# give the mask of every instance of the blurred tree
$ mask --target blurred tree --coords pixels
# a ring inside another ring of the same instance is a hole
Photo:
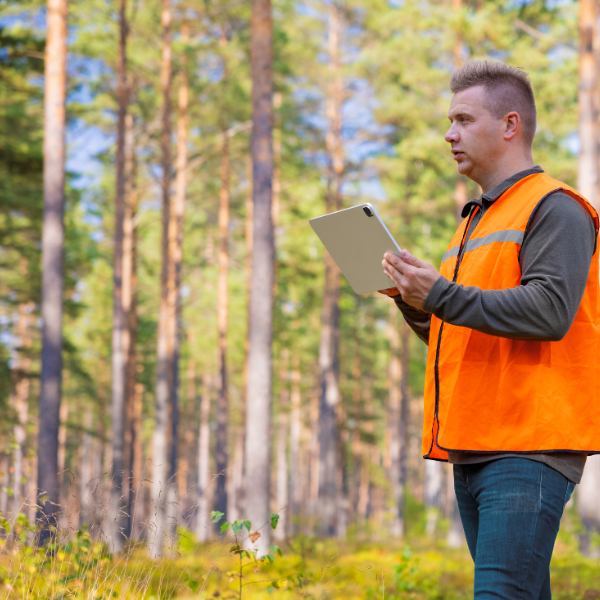
[[[162,36],[161,88],[163,102],[161,143],[162,161],[162,249],[160,287],[160,303],[157,340],[156,421],[154,436],[154,457],[153,501],[155,505],[155,528],[150,546],[150,554],[153,558],[162,556],[166,526],[170,458],[169,447],[169,424],[173,416],[168,408],[171,397],[173,360],[172,328],[173,324],[172,316],[174,284],[170,251],[170,235],[172,230],[170,214],[171,208],[170,194],[171,174],[171,99],[172,69],[171,24],[172,18],[170,0],[163,0],[161,20],[163,30]]]
[[[125,139],[126,135],[126,123],[129,100],[129,94],[127,72],[127,31],[126,0],[119,0],[119,48],[117,66],[117,87],[118,103],[117,120],[115,214],[113,284],[113,327],[112,350],[112,464],[110,501],[108,523],[111,545],[114,552],[118,552],[122,548],[124,539],[122,528],[122,509],[124,497],[123,480],[124,469],[125,409],[126,402],[127,366],[129,355],[129,331],[128,324],[129,316],[125,303],[129,303],[130,298],[124,299],[124,277],[130,278],[130,273],[124,274],[124,236],[126,205]]]
[[[67,0],[48,0],[47,15],[47,36],[45,74],[44,157],[44,216],[42,234],[42,340],[39,412],[38,465],[38,488],[47,498],[40,502],[39,517],[45,523],[41,543],[50,535],[50,526],[55,525],[59,501],[58,466],[58,436],[62,378],[63,339],[62,330],[64,276],[63,270],[65,174],[65,156],[67,41],[67,23],[68,9]]]
[[[271,458],[272,355],[271,351],[273,327],[273,270],[274,248],[272,215],[273,142],[272,138],[273,116],[272,92],[273,46],[272,6],[270,0],[252,0],[250,52],[252,72],[252,112],[253,124],[252,147],[253,169],[253,232],[251,290],[249,310],[250,327],[248,357],[248,377],[246,419],[245,471],[246,491],[251,481],[253,493],[246,493],[245,499],[247,515],[255,529],[261,528],[261,536],[256,544],[260,555],[267,554],[271,538],[269,524],[271,480],[270,472]]]

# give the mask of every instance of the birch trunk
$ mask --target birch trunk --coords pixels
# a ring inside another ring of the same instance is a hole
[[[93,412],[89,410],[86,412],[84,424],[85,428],[79,459],[80,465],[79,475],[80,485],[80,500],[79,523],[80,527],[91,525],[91,508],[93,500],[92,496],[95,483],[93,480],[92,449]]]
[[[399,435],[400,454],[399,457],[399,479],[397,503],[398,507],[399,535],[405,535],[405,491],[407,483],[408,473],[409,447],[410,394],[409,389],[410,355],[410,338],[412,333],[405,320],[402,324],[401,343],[401,399],[400,412]]]
[[[322,316],[322,327],[319,351],[320,383],[321,390],[319,423],[320,427],[319,505],[319,532],[325,536],[332,536],[336,534],[337,524],[336,454],[339,441],[336,423],[336,407],[339,401],[339,368],[338,363],[339,341],[339,271],[330,255],[326,253],[325,264],[325,286]],[[330,83],[328,87],[327,114],[329,124],[326,136],[326,147],[329,161],[328,188],[326,203],[327,213],[341,209],[341,189],[343,170],[343,150],[341,136],[341,110],[343,98],[343,85],[341,75],[339,53],[340,21],[337,3],[332,2],[330,6],[328,30]]]
[[[56,514],[59,500],[58,461],[58,437],[62,374],[62,332],[64,211],[66,104],[67,32],[68,0],[47,0],[47,38],[45,64],[44,134],[44,205],[42,233],[42,337],[38,443],[38,488],[41,494],[47,494],[47,500],[39,507],[38,516],[44,526],[40,536],[40,543],[45,543],[50,535],[49,527],[56,524]]]
[[[209,462],[210,454],[210,410],[212,383],[210,376],[205,373],[203,380],[203,392],[201,398],[200,413],[199,440],[198,469],[198,504],[196,526],[196,533],[200,542],[205,542],[211,538],[211,522],[209,516],[208,488],[209,484],[210,466]]]
[[[271,466],[271,398],[272,358],[271,354],[273,309],[273,273],[274,245],[271,209],[272,197],[273,155],[272,125],[273,121],[272,87],[272,9],[270,0],[252,0],[251,35],[252,107],[253,123],[252,146],[253,168],[253,239],[248,366],[245,455],[245,488],[249,491],[251,483],[253,493],[245,493],[246,512],[255,530],[261,528],[261,536],[255,545],[259,556],[266,554],[270,543],[270,528],[268,524],[270,516]]]
[[[163,0],[161,17],[162,31],[161,87],[163,97],[161,150],[162,155],[162,259],[160,286],[160,301],[158,325],[156,389],[156,406],[153,457],[154,469],[152,489],[155,516],[154,527],[150,535],[149,548],[150,556],[154,558],[162,557],[166,524],[166,503],[167,497],[169,456],[168,447],[169,405],[173,363],[170,325],[172,325],[170,299],[171,270],[170,251],[170,214],[171,154],[171,102],[172,58],[170,26],[171,22],[171,11],[170,0]]]
[[[115,213],[113,271],[113,321],[112,344],[112,453],[113,457],[111,477],[111,486],[107,524],[109,543],[112,551],[116,553],[122,549],[124,540],[122,528],[124,451],[124,436],[126,369],[128,353],[128,337],[127,316],[123,302],[123,254],[125,202],[125,123],[128,105],[126,44],[127,40],[126,0],[119,0],[119,47],[117,64],[118,96]]]
[[[218,378],[216,449],[216,470],[217,476],[215,510],[227,514],[228,448],[228,436],[229,402],[227,368],[228,291],[228,273],[229,189],[230,170],[229,161],[229,147],[227,133],[223,129],[222,136],[221,179],[219,217],[218,293],[217,317],[218,335]]]

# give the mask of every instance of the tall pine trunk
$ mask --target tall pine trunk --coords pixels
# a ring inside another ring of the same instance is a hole
[[[273,315],[273,272],[274,246],[271,210],[273,166],[272,40],[273,30],[271,0],[252,0],[251,35],[252,107],[253,123],[252,146],[253,168],[253,239],[248,366],[245,455],[245,508],[254,529],[261,528],[261,536],[255,545],[261,555],[266,554],[270,543],[270,528],[268,524],[270,514],[271,470],[271,453],[272,358],[271,354]]]
[[[394,502],[391,517],[391,535],[400,536],[403,532],[403,519],[402,508],[403,492],[400,471],[400,456],[401,442],[400,438],[401,418],[401,399],[402,369],[400,354],[400,339],[398,323],[398,310],[394,303],[390,303],[390,311],[388,327],[388,336],[390,347],[389,380],[389,393],[386,424],[389,429],[388,439],[389,447],[389,467],[388,476],[392,487]]]
[[[298,353],[297,349],[292,359],[290,405],[290,497],[287,511],[289,524],[288,529],[291,536],[296,533],[295,521],[294,517],[298,516],[301,510],[303,497],[303,486],[302,473],[303,467],[301,460],[302,415],[300,381],[301,377]]]
[[[320,416],[319,515],[319,530],[321,535],[332,536],[337,532],[339,512],[337,508],[339,491],[336,485],[336,456],[339,442],[336,424],[336,408],[340,399],[339,384],[339,307],[340,273],[331,256],[326,253],[325,264],[325,285],[322,314],[322,327],[319,351],[320,381]],[[343,171],[343,150],[341,134],[341,111],[343,99],[343,86],[339,54],[340,36],[340,19],[338,5],[332,1],[330,8],[328,29],[330,82],[328,89],[327,106],[328,130],[326,136],[326,147],[329,161],[328,188],[326,202],[327,213],[341,209],[341,190]]]
[[[229,218],[229,189],[230,169],[228,136],[224,128],[222,134],[221,179],[219,215],[218,291],[217,319],[218,335],[218,380],[216,450],[216,468],[217,476],[216,489],[215,510],[227,514],[228,444],[229,399],[228,389],[227,362],[228,296],[228,272],[229,258],[228,254]]]
[[[125,169],[126,173],[123,251],[123,294],[122,298],[124,311],[127,318],[127,347],[128,353],[125,374],[125,395],[126,413],[124,442],[125,464],[124,471],[127,475],[123,483],[124,500],[127,505],[124,533],[125,537],[131,537],[133,521],[133,514],[138,483],[134,475],[134,466],[137,460],[137,439],[139,426],[136,403],[137,399],[137,356],[136,352],[138,321],[137,314],[137,238],[134,220],[136,216],[138,197],[137,193],[133,122],[133,115],[127,113],[126,118],[125,153]]]
[[[160,299],[157,348],[156,393],[156,404],[153,458],[154,468],[152,488],[155,518],[153,530],[150,534],[149,550],[152,557],[162,557],[166,524],[166,507],[169,465],[169,456],[168,439],[170,390],[172,381],[172,353],[171,324],[170,287],[172,283],[170,253],[170,226],[171,142],[171,108],[172,56],[170,27],[171,23],[171,11],[170,0],[163,0],[161,17],[162,33],[161,87],[163,99],[161,148],[162,156],[162,257],[160,285]]]
[[[40,539],[43,544],[50,535],[49,526],[55,525],[59,498],[58,459],[58,437],[62,376],[62,308],[64,279],[63,271],[65,167],[66,146],[65,141],[66,115],[67,28],[68,0],[47,0],[47,38],[45,64],[44,131],[44,204],[42,234],[42,335],[38,446],[38,488],[41,494],[47,495],[47,500],[40,505],[38,516],[44,526]]]
[[[18,361],[15,366],[18,374],[14,392],[15,396],[14,403],[17,419],[14,428],[13,465],[13,511],[14,515],[24,511],[23,504],[23,480],[25,476],[25,464],[24,447],[26,439],[26,428],[28,420],[31,362],[30,351],[32,343],[30,325],[33,318],[32,314],[34,307],[32,302],[19,304],[18,335],[21,341],[21,347],[19,351]],[[23,258],[21,262],[21,274],[27,277],[27,261]],[[33,502],[34,498],[29,498],[28,502]]]
[[[209,497],[208,495],[210,462],[210,410],[212,386],[212,382],[209,374],[205,373],[203,377],[203,386],[200,407],[200,420],[198,441],[198,503],[196,525],[196,532],[199,542],[205,542],[211,538],[211,521],[209,517]]]
[[[113,321],[112,344],[112,459],[111,487],[108,520],[108,533],[112,551],[117,552],[122,548],[124,540],[121,521],[123,498],[125,394],[129,336],[126,310],[123,301],[123,255],[125,204],[125,124],[128,106],[126,43],[127,39],[126,0],[119,0],[119,47],[117,65],[118,89],[118,107],[117,130],[115,212],[113,270]]]

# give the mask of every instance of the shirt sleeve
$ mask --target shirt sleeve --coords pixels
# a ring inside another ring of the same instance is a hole
[[[596,242],[594,223],[588,212],[573,197],[558,191],[547,197],[537,209],[521,249],[520,260],[522,274],[520,286],[504,290],[482,290],[476,287],[458,285],[442,277],[437,280],[426,299],[424,308],[449,324],[470,328],[488,334],[511,339],[554,341],[562,339],[570,328],[584,293]]]
[[[429,345],[429,338],[431,318],[431,314],[416,308],[404,302],[400,294],[392,298],[401,312],[408,325],[425,344]]]

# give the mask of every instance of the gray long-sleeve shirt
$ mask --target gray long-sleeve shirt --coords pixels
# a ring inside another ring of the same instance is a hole
[[[394,300],[409,325],[422,340],[428,344],[431,314],[453,325],[466,327],[488,334],[513,339],[552,341],[560,340],[569,330],[583,296],[596,241],[594,225],[589,213],[575,200],[565,193],[557,192],[547,197],[539,206],[533,217],[519,257],[522,273],[521,286],[504,290],[482,290],[476,287],[461,285],[440,277],[429,292],[422,311],[406,304],[399,295]],[[518,456],[542,462],[560,472],[571,481],[579,484],[586,461],[586,455],[569,453],[517,454],[504,453],[495,455],[449,452],[449,462],[457,464],[468,464],[488,461],[511,456]],[[467,240],[487,210],[504,192],[521,179],[531,174],[543,172],[539,166],[514,175],[469,204],[477,204],[482,208],[474,217],[467,233]]]

